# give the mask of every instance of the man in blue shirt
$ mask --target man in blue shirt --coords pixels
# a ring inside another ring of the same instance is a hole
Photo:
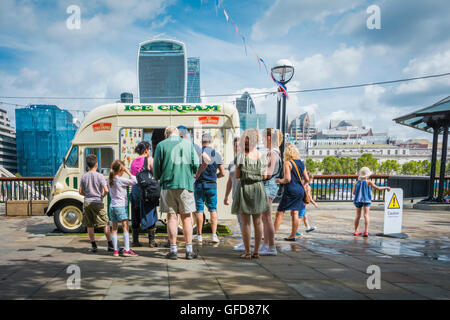
[[[196,211],[197,233],[195,240],[202,243],[202,232],[204,209],[205,202],[210,213],[212,233],[212,242],[219,243],[220,241],[217,235],[217,225],[218,221],[217,210],[217,178],[224,177],[225,173],[222,156],[216,150],[211,147],[212,137],[210,134],[206,133],[202,135],[202,144],[201,165],[196,176],[196,180],[194,186],[194,193],[196,205]]]

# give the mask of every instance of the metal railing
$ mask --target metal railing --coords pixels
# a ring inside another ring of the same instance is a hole
[[[358,175],[315,175],[310,183],[312,196],[317,201],[346,201],[351,202],[353,199],[352,190],[357,181]],[[387,186],[387,183],[389,175],[372,175],[370,179],[378,186]],[[372,201],[384,201],[384,191],[373,190],[372,197]]]
[[[50,194],[52,189],[53,177],[0,177],[0,203],[4,203],[8,200],[47,200]]]
[[[8,200],[47,200],[52,190],[53,177],[0,177],[0,203],[4,203]],[[349,202],[353,201],[352,189],[357,181],[358,175],[315,175],[310,183],[312,190],[312,197],[317,201],[336,201]],[[378,186],[388,186],[388,181],[389,175],[381,174],[371,175],[371,180]],[[372,201],[379,202],[384,201],[384,191],[373,190],[372,197]],[[450,177],[445,177],[444,184],[444,191],[450,190]],[[439,186],[439,178],[436,177],[434,183],[434,193],[437,197]]]

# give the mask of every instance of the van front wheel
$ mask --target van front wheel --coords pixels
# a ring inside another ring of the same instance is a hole
[[[55,224],[59,230],[65,233],[77,233],[81,232],[85,229],[82,225],[82,204],[77,202],[65,202],[54,214],[54,220]]]

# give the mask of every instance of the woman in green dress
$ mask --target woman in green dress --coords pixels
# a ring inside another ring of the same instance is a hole
[[[242,235],[245,248],[245,253],[240,256],[244,259],[259,258],[259,251],[262,235],[262,225],[261,214],[265,212],[269,209],[269,204],[263,182],[264,179],[268,178],[267,173],[267,159],[257,150],[258,138],[258,131],[254,129],[245,130],[240,140],[238,154],[236,158],[236,163],[235,176],[239,181],[236,192],[233,197],[232,214],[240,214],[242,225]],[[254,251],[252,255],[250,248],[250,239],[251,241],[250,227],[251,219],[253,219],[255,238]]]

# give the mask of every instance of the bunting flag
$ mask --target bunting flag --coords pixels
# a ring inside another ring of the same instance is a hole
[[[264,58],[259,58],[259,59],[264,65],[267,75],[268,75],[268,69],[263,59]]]
[[[226,18],[227,22],[229,21],[229,16],[226,11],[225,8],[223,11]]]
[[[245,38],[244,36],[241,36],[244,46],[246,57],[247,55],[247,50]]]
[[[239,31],[237,26],[232,19],[231,21],[235,28],[236,32],[236,34],[239,34]]]
[[[215,0],[215,3],[216,15],[218,15],[218,10],[219,8],[223,9],[223,13],[225,17],[227,22],[231,22],[233,25],[235,29],[236,34],[240,36],[242,40],[243,43],[246,56],[248,55],[247,48],[247,46],[249,46],[251,50],[252,50],[256,57],[258,62],[259,68],[261,71],[261,63],[263,64],[267,74],[269,74],[269,72],[266,64],[263,58],[261,58],[249,43],[247,43],[245,35],[239,32],[239,29],[237,25],[230,16],[229,14],[223,6],[220,0]],[[289,97],[286,88],[284,85],[274,79],[273,75],[271,73],[271,77],[273,81],[279,88],[280,93],[284,94],[288,99]],[[203,3],[203,0],[201,0],[201,7]]]

